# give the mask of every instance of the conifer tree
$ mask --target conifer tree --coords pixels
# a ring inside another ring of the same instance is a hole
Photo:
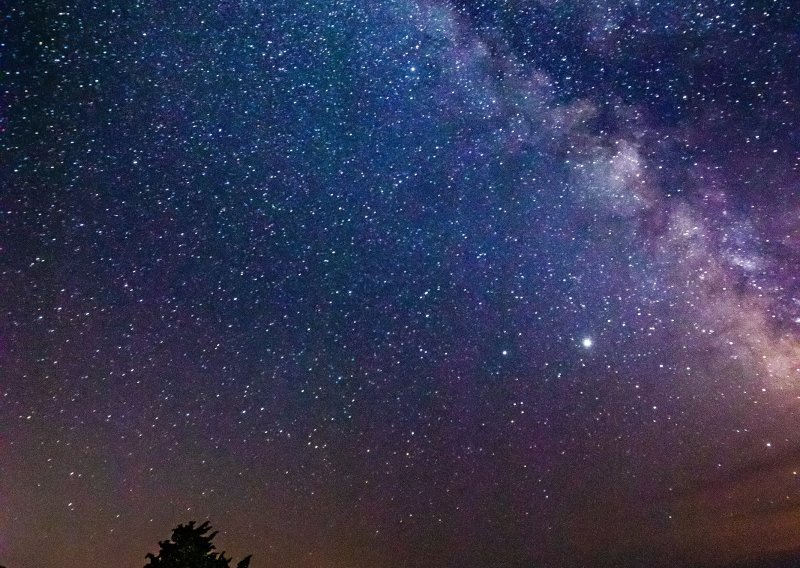
[[[231,558],[226,558],[224,552],[216,553],[212,540],[217,535],[217,531],[211,532],[211,524],[207,520],[197,527],[195,521],[190,521],[187,525],[179,524],[173,531],[171,539],[159,543],[160,549],[157,557],[151,553],[146,554],[148,561],[144,568],[230,568]],[[247,556],[237,564],[235,568],[248,568],[251,557]]]

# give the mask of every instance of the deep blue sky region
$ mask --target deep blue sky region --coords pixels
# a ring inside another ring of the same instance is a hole
[[[255,568],[690,566],[751,560],[800,549],[800,15],[791,2],[730,0],[393,0],[52,2],[27,0],[2,9],[0,112],[0,562],[12,568],[137,567],[179,521],[210,518],[222,547],[237,556],[253,552]]]

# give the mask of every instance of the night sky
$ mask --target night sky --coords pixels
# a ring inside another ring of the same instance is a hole
[[[556,568],[703,565],[761,558],[800,548],[800,15],[792,2],[741,0],[295,0],[58,2],[27,0],[3,8],[0,52],[0,563],[12,568],[139,567],[178,522],[208,518],[219,531],[218,545],[237,557],[253,552],[253,568]]]

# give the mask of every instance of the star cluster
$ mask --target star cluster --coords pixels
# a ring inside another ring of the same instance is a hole
[[[800,170],[800,21],[791,3],[736,0],[543,0],[221,1],[49,2],[33,0],[9,7],[2,23],[0,117],[0,562],[12,568],[138,565],[178,521],[210,518],[232,555],[254,554],[253,567],[476,567],[682,566],[754,559],[800,549]]]

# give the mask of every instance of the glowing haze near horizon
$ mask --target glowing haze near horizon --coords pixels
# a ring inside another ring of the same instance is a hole
[[[800,24],[790,2],[602,0],[269,2],[239,0],[205,3],[166,0],[113,3],[13,2],[3,15],[0,109],[0,563],[13,568],[139,565],[178,521],[209,518],[220,531],[219,544],[238,557],[252,551],[255,567],[507,567],[652,566],[757,559],[800,546]]]

